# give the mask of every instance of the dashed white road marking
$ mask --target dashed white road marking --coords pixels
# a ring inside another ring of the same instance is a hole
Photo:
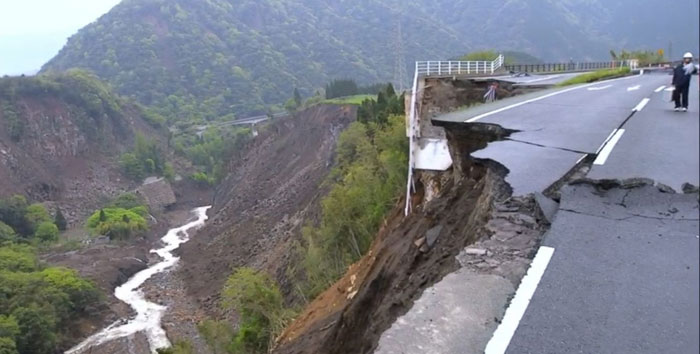
[[[661,86],[654,91],[656,93],[657,93],[662,91],[667,87],[665,86]]]
[[[576,90],[590,87],[600,83],[593,83],[577,86],[571,88],[558,91],[547,94],[531,99],[520,102],[507,106],[491,111],[484,113],[468,119],[463,122],[467,123],[471,123],[491,115],[495,114],[514,108],[530,103],[545,99],[551,97],[568,92]],[[630,79],[637,76],[628,76],[620,78],[606,81],[611,82]]]
[[[617,131],[617,129],[614,129],[604,141],[598,149],[597,148],[596,155],[600,153],[600,152],[610,140]]]
[[[538,78],[526,81],[523,81],[523,83],[530,83],[542,81],[548,80],[560,77],[562,75],[549,75],[551,76],[541,77],[543,78]]]
[[[638,112],[642,110],[648,103],[651,100],[648,98],[644,98],[633,110],[633,111]]]
[[[591,87],[586,90],[590,91],[592,91],[603,90],[612,87],[612,85],[605,85],[607,86]]]
[[[526,310],[547,267],[551,259],[555,249],[550,247],[542,246],[539,249],[529,268],[527,273],[521,282],[512,301],[509,306],[502,321],[494,333],[487,345],[484,352],[486,354],[501,354],[505,353]]]
[[[608,140],[610,141],[605,142],[601,149],[599,149],[599,153],[595,161],[594,160],[594,165],[604,165],[615,146],[621,138],[625,131],[624,129],[617,129],[613,131],[612,137]]]
[[[673,87],[669,87],[664,90],[664,91],[671,92],[669,91],[674,91],[675,89],[675,87],[671,86]]]
[[[638,90],[640,89],[641,85],[635,85],[637,86],[628,87],[627,90],[628,92]]]

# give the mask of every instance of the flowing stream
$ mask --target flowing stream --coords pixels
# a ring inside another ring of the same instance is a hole
[[[210,206],[193,209],[196,219],[180,227],[170,229],[161,240],[164,244],[163,248],[151,250],[151,253],[156,253],[162,258],[160,262],[137,273],[125,283],[115,289],[114,293],[115,297],[131,306],[136,313],[134,318],[125,323],[121,320],[116,322],[99,332],[91,336],[76,346],[65,352],[65,354],[75,354],[80,353],[89,348],[143,331],[148,339],[151,351],[155,353],[157,349],[167,347],[171,345],[161,324],[161,318],[167,307],[146,300],[144,295],[140,288],[145,282],[154,275],[165,271],[174,266],[180,259],[171,253],[182,244],[189,240],[189,231],[203,226],[208,217],[206,213]]]

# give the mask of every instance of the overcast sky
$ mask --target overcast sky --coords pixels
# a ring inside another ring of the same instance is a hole
[[[117,4],[121,0],[0,0],[0,76],[6,75],[33,74],[59,51],[65,43],[66,39],[86,25],[94,21]]]

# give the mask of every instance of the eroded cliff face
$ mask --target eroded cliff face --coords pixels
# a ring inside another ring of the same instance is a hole
[[[136,132],[140,131],[149,136],[154,136],[164,140],[165,134],[149,126],[142,118],[138,109],[113,97],[117,110],[94,111],[57,93],[38,90],[32,92],[15,89],[9,95],[7,90],[0,90],[0,196],[23,194],[31,200],[45,202],[57,202],[70,222],[74,224],[83,221],[86,215],[102,201],[131,187],[131,183],[121,176],[118,169],[118,161],[120,154],[132,146]],[[7,78],[2,82],[3,88],[10,86],[6,80],[39,80],[34,78]],[[100,106],[108,104],[98,95],[94,95],[96,104]],[[89,90],[82,90],[80,94],[93,95]]]
[[[300,240],[302,227],[317,220],[320,208],[319,203],[328,191],[323,183],[331,169],[338,136],[345,127],[355,120],[357,108],[349,106],[321,105],[309,109],[294,116],[270,123],[247,147],[231,158],[229,175],[220,185],[215,193],[214,206],[209,213],[212,217],[191,241],[181,248],[182,262],[179,272],[190,297],[196,301],[198,307],[211,315],[217,313],[219,294],[225,281],[236,267],[247,266],[265,270],[276,277],[287,299],[293,296],[291,281],[285,275],[288,265],[298,260],[292,260],[294,244]]]

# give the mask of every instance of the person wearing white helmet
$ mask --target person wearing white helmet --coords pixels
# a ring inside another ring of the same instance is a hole
[[[689,52],[683,56],[683,62],[678,65],[674,70],[673,80],[672,84],[675,88],[673,95],[673,99],[675,103],[675,111],[687,112],[689,101],[689,87],[692,75],[697,72],[697,69],[693,62],[693,54]]]

